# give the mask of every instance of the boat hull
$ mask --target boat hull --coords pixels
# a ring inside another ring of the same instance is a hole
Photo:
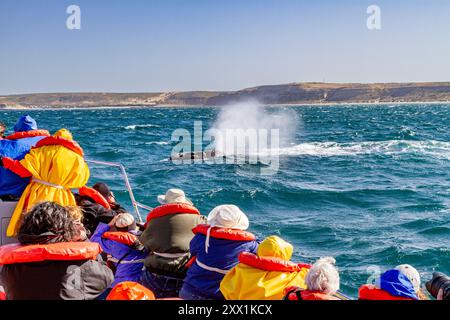
[[[0,245],[4,245],[14,243],[18,242],[16,238],[8,238],[6,235],[7,228],[15,208],[17,204],[17,202],[0,202],[0,231],[1,229],[0,238]],[[0,276],[0,291],[2,291],[2,281]],[[0,266],[0,274],[1,272],[2,266]]]

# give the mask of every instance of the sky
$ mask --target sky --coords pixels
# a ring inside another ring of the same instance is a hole
[[[203,90],[236,90],[259,85],[314,81],[323,82],[399,82],[450,81],[450,0],[309,0],[126,0],[0,0],[0,95],[46,92],[149,92]],[[66,27],[67,7],[73,4],[81,8],[81,30],[70,30]],[[377,5],[381,11],[381,30],[368,30],[366,22],[369,16],[367,9],[369,5]]]

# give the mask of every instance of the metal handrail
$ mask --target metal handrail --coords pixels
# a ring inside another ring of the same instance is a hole
[[[139,207],[147,210],[150,211],[153,209],[150,207],[137,202],[134,196],[125,168],[122,164],[118,163],[108,162],[93,160],[84,160],[88,163],[92,163],[111,167],[116,167],[120,169],[125,182],[125,185],[128,191],[134,210],[139,221],[141,223],[143,222],[142,218],[140,214]]]

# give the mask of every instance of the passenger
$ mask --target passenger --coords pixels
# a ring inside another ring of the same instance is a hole
[[[105,183],[100,182],[93,185],[93,189],[99,192],[108,202],[112,210],[116,211],[118,213],[125,213],[126,211],[116,200],[114,194],[106,183]]]
[[[220,290],[226,300],[281,300],[284,295],[284,289],[290,286],[294,286],[306,289],[304,279],[308,271],[311,266],[306,264],[297,264],[290,261],[293,251],[293,245],[276,236],[270,236],[263,241],[258,247],[256,255],[248,252],[242,252],[239,256],[239,264],[229,271],[223,279],[220,285]]]
[[[75,195],[76,202],[83,212],[83,223],[87,230],[89,238],[94,233],[99,223],[108,223],[119,213],[124,213],[127,211],[116,202],[114,195],[108,186],[104,183],[97,183],[92,188],[85,186],[79,189],[79,193]]]
[[[182,288],[180,292],[180,298],[187,300],[223,300],[224,298],[219,288],[222,280],[229,270],[238,264],[238,257],[241,252],[257,253],[258,242],[253,234],[245,231],[249,226],[249,222],[247,217],[236,205],[222,205],[213,209],[208,216],[208,225],[200,225],[192,229],[195,235],[190,244],[190,253],[197,258],[189,269]]]
[[[128,213],[122,213],[113,218],[109,224],[100,223],[94,233],[90,240],[99,244],[104,252],[112,256],[113,270],[115,274],[115,279],[111,286],[111,288],[120,283],[120,282],[129,281],[139,282],[144,264],[144,259],[148,253],[140,242],[137,236],[136,225],[134,217]]]
[[[169,189],[164,196],[162,195],[158,196],[158,200],[162,205],[152,210],[147,217],[146,228],[141,237],[141,241],[150,253],[145,260],[145,269],[141,279],[141,283],[152,290],[158,298],[178,297],[181,288],[188,268],[188,263],[191,258],[189,247],[190,242],[194,236],[192,229],[198,225],[206,222],[206,218],[201,215],[199,211],[185,195],[184,191],[177,189]]]
[[[88,242],[72,242],[77,233],[75,223],[69,211],[56,203],[44,202],[34,207],[25,217],[18,234],[19,244],[8,245],[0,247],[0,263],[3,267],[1,274],[1,279],[9,300],[89,300],[94,299],[107,289],[114,280],[113,272],[98,258],[102,248],[96,243]]]
[[[7,230],[7,236],[11,237],[15,236],[22,223],[23,215],[35,204],[44,201],[53,201],[65,206],[72,206],[76,205],[75,198],[69,189],[79,188],[85,185],[89,178],[89,169],[83,158],[84,154],[82,148],[72,139],[72,135],[67,129],[61,129],[53,136],[45,138],[39,141],[33,149],[27,154],[23,160],[19,161],[8,158],[3,158],[2,164],[6,168],[14,172],[22,177],[32,177],[31,181],[22,195],[15,209]]]
[[[359,288],[359,300],[415,300],[426,299],[420,289],[420,276],[416,269],[409,265],[400,265],[393,269],[389,270],[383,273],[377,281],[375,285],[364,285]]]
[[[306,291],[298,287],[287,287],[285,291],[286,295],[285,300],[343,300],[337,296],[340,285],[339,273],[335,266],[335,259],[331,257],[325,257],[316,261],[307,274],[305,279],[306,287]]]
[[[38,130],[38,128],[35,120],[28,115],[23,115],[18,121],[14,127],[15,133],[0,140],[0,157],[7,157],[16,160],[22,160],[32,147],[38,142],[47,136],[49,136],[49,132],[45,130]],[[29,178],[23,178],[12,172],[0,166],[0,198],[5,201],[16,201],[19,199],[29,182]],[[2,130],[0,125],[0,132]]]
[[[433,275],[432,279],[426,283],[426,287],[429,293],[438,300],[450,300],[450,277],[449,277],[442,273],[438,272],[434,272]]]
[[[136,282],[127,281],[118,284],[113,288],[105,300],[156,300],[154,293],[152,291]]]
[[[82,221],[83,221],[83,214],[81,209],[77,206],[67,206],[66,209],[67,209],[74,220],[75,226],[76,224],[77,235],[75,236],[73,241],[86,241],[88,240],[87,231]]]

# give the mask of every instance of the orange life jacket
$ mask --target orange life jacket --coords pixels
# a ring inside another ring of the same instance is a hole
[[[149,289],[143,286],[138,283],[130,281],[126,281],[118,284],[113,288],[105,300],[156,300],[154,293]]]
[[[16,132],[6,137],[5,139],[10,140],[16,140],[24,138],[29,138],[41,136],[50,136],[50,133],[46,130],[29,130],[31,131],[26,131]]]
[[[86,186],[82,186],[84,187],[79,188],[79,195],[86,196],[90,198],[100,205],[107,209],[111,209],[110,205],[103,195],[101,193],[94,189]]]
[[[331,300],[341,300],[337,298],[337,297],[317,291],[303,290],[293,290],[289,292],[288,293],[285,299],[288,300],[294,300],[299,301],[297,300],[313,301],[322,300],[320,301]]]
[[[0,248],[0,265],[5,265],[21,263],[26,263],[46,261],[61,261],[90,260],[94,260],[102,251],[102,250],[99,244],[94,242],[62,242],[60,243],[38,245],[26,245],[14,244],[2,246]]]
[[[381,289],[377,288],[373,285],[364,285],[359,288],[359,300],[415,300],[413,299],[404,297],[394,296],[389,293],[388,292]]]
[[[102,237],[103,238],[111,240],[130,246],[134,245],[138,240],[138,238],[134,235],[128,232],[105,232]]]
[[[212,227],[206,224],[201,224],[192,229],[194,234],[200,234],[207,235],[209,228],[210,230],[210,237],[221,239],[231,240],[236,241],[253,241],[257,238],[251,233],[246,231],[236,229],[226,228]]]
[[[312,265],[308,264],[297,264],[293,262],[279,258],[275,257],[261,257],[249,252],[241,252],[238,258],[240,263],[262,270],[268,271],[291,272],[299,272],[305,268],[310,269]]]
[[[49,136],[39,141],[34,148],[37,148],[45,146],[54,145],[59,145],[65,147],[81,156],[82,157],[84,156],[84,152],[80,145],[76,142],[72,140],[67,139],[60,137]]]
[[[191,214],[200,215],[200,213],[198,209],[193,206],[189,204],[179,203],[174,203],[172,204],[167,204],[159,206],[153,209],[148,215],[146,219],[146,223],[145,226],[147,226],[149,222],[153,219],[154,219],[165,216],[175,214]]]

